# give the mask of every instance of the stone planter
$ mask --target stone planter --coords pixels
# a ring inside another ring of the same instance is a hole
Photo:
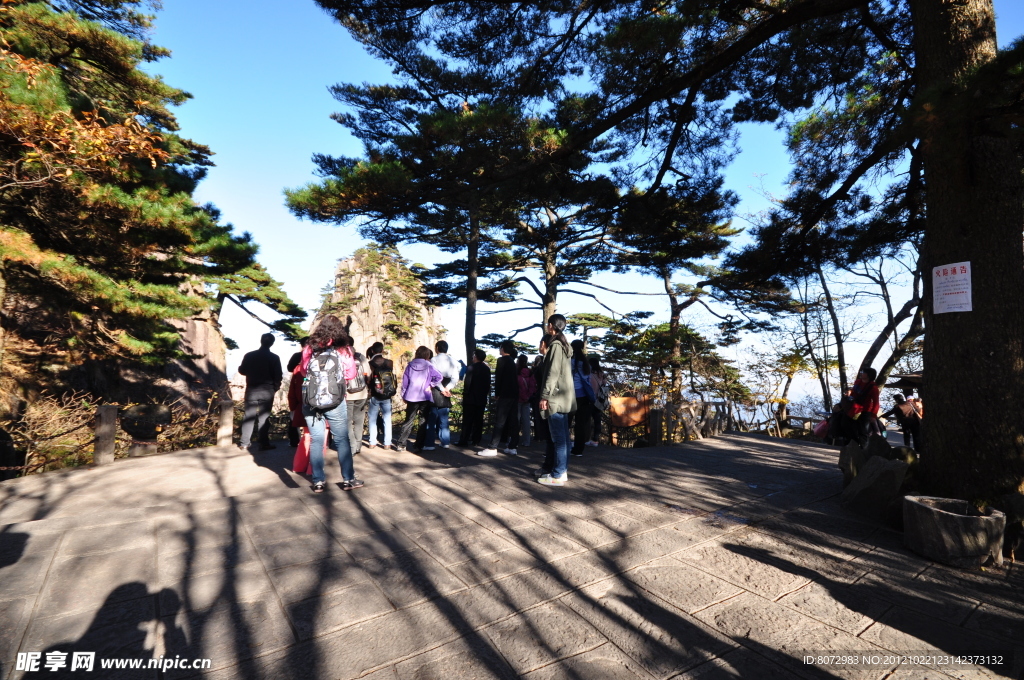
[[[991,559],[996,564],[1002,564],[1002,548],[1006,519],[1004,513],[990,508],[985,515],[971,514],[973,509],[967,501],[954,499],[920,496],[905,496],[903,508],[904,516],[905,545],[916,553],[945,564],[957,567],[975,567],[988,563]]]

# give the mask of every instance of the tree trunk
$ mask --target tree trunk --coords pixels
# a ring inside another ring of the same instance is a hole
[[[849,386],[846,370],[844,340],[841,326],[831,293],[829,289],[821,266],[817,266],[817,272],[826,300],[827,308],[832,324],[834,337],[836,344],[837,360],[840,382],[841,395],[845,394]]]
[[[3,327],[2,319],[4,306],[6,301],[6,290],[7,286],[6,269],[6,262],[0,258],[0,375],[2,375],[3,366],[5,358],[6,340],[6,331]]]
[[[557,270],[557,253],[553,252],[549,249],[544,264],[544,292],[542,300],[542,311],[543,315],[542,324],[543,329],[547,327],[547,322],[551,315],[556,313],[558,279]]]
[[[923,305],[918,307],[911,325],[904,337],[899,341],[890,356],[878,370],[878,374],[875,381],[881,386],[886,381],[896,364],[907,352],[913,344],[925,332],[924,323],[925,310]]]
[[[827,378],[828,365],[826,358],[819,358],[815,346],[816,340],[810,336],[810,309],[805,300],[801,315],[801,322],[805,344],[810,359],[813,365],[822,391],[824,410],[831,411],[833,404],[832,397]]]
[[[682,345],[679,332],[681,315],[683,307],[680,303],[671,283],[670,275],[667,271],[663,271],[662,276],[666,292],[670,302],[670,331],[672,339],[672,346],[670,359],[671,373],[671,403],[678,406],[682,400]]]
[[[911,2],[915,39],[918,124],[926,179],[927,223],[923,255],[926,286],[933,286],[933,267],[964,261],[972,262],[973,311],[935,314],[933,308],[926,309],[925,362],[927,417],[923,423],[926,455],[922,457],[922,470],[928,493],[969,500],[992,500],[1007,492],[1024,491],[1024,420],[1018,406],[1024,387],[1024,256],[1022,244],[1024,188],[1021,181],[1022,165],[1011,140],[989,132],[969,116],[979,113],[980,103],[971,87],[956,99],[950,93],[978,68],[996,56],[995,20],[992,0],[915,0]]]
[[[480,226],[477,216],[471,212],[469,219],[470,220],[469,237],[467,241],[466,303],[465,315],[465,339],[467,363],[472,363],[473,352],[476,348],[476,336],[475,332],[478,297]]]
[[[777,410],[777,419],[780,426],[788,419],[788,395],[795,376],[795,375],[787,375],[784,388],[780,397],[779,406]]]
[[[880,351],[885,346],[889,339],[896,331],[898,325],[913,315],[916,315],[921,308],[921,300],[915,295],[914,299],[909,300],[889,321],[885,327],[879,333],[869,348],[861,364],[862,369],[872,366]],[[879,371],[878,383],[884,379]]]

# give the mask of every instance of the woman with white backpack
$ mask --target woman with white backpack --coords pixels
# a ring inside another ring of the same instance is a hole
[[[344,323],[334,315],[327,315],[310,336],[303,353],[302,372],[305,378],[303,385],[303,414],[311,436],[310,449],[310,461],[313,472],[313,493],[323,493],[325,484],[323,446],[326,435],[326,423],[330,424],[333,442],[337,451],[343,479],[341,487],[344,491],[362,487],[365,483],[355,477],[346,400],[348,388],[366,387],[361,379],[359,368],[352,352]]]

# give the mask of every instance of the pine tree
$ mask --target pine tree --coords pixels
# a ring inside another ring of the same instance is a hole
[[[136,3],[115,0],[50,2],[6,1],[0,14],[0,297],[6,318],[2,349],[12,329],[19,342],[29,342],[49,364],[75,364],[85,360],[115,357],[157,363],[178,355],[178,332],[167,320],[190,317],[207,307],[230,281],[235,287],[226,294],[261,298],[297,318],[301,313],[255,263],[257,248],[248,234],[236,235],[211,206],[199,206],[191,197],[209,162],[209,149],[179,136],[171,108],[190,96],[143,72],[138,66],[168,54],[145,40],[150,19],[135,10]]]
[[[1017,123],[1024,107],[1024,43],[998,54],[992,1],[882,0],[795,0],[785,3],[688,2],[668,3],[616,0],[598,5],[524,2],[472,3],[443,0],[320,0],[348,23],[385,33],[393,44],[429,47],[468,77],[476,77],[496,94],[521,90],[535,97],[564,91],[568,76],[585,81],[597,100],[591,114],[580,119],[557,149],[521,168],[506,168],[504,176],[533,171],[609,135],[623,148],[644,149],[654,178],[671,179],[687,133],[718,126],[726,149],[731,123],[753,121],[789,124],[820,108],[831,128],[845,130],[835,141],[817,140],[817,162],[804,168],[784,211],[777,214],[778,233],[804,239],[809,246],[779,260],[785,264],[829,245],[812,235],[824,225],[856,220],[873,180],[907,160],[921,172],[910,176],[906,194],[920,194],[923,219],[859,223],[863,244],[895,243],[923,231],[925,355],[929,416],[924,423],[929,455],[923,466],[931,492],[969,499],[993,500],[1005,493],[1024,491],[1024,423],[1012,409],[991,409],[990,403],[1012,403],[1024,390],[1024,256],[1021,246],[1024,200]],[[935,315],[931,309],[931,268],[965,260],[985,265],[973,278],[973,312]],[[762,239],[760,258],[776,258],[771,239]],[[501,179],[492,176],[479,181],[481,188]]]

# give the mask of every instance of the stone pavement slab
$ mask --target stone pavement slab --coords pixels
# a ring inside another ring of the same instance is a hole
[[[283,446],[263,454],[213,448],[121,461],[104,468],[57,472],[0,483],[0,678],[65,677],[57,672],[24,673],[14,668],[18,653],[94,651],[99,659],[188,659],[185,668],[104,670],[95,677],[156,678],[444,678],[618,679],[819,678],[894,679],[1020,677],[1024,668],[1024,571],[1015,563],[1000,569],[964,571],[937,565],[904,549],[901,534],[846,513],[837,503],[841,482],[836,449],[750,435],[728,435],[681,446],[628,450],[599,447],[570,462],[570,484],[561,488],[540,487],[531,477],[543,451],[523,448],[520,456],[483,459],[458,448],[417,454],[367,450],[355,459],[364,489],[341,491],[337,460],[328,460],[328,490],[314,496],[308,479],[287,469],[292,453]],[[866,668],[804,663],[804,654],[918,654],[927,651],[1000,653],[1011,663],[968,667],[892,663]],[[191,668],[194,659],[209,660],[207,669]]]

